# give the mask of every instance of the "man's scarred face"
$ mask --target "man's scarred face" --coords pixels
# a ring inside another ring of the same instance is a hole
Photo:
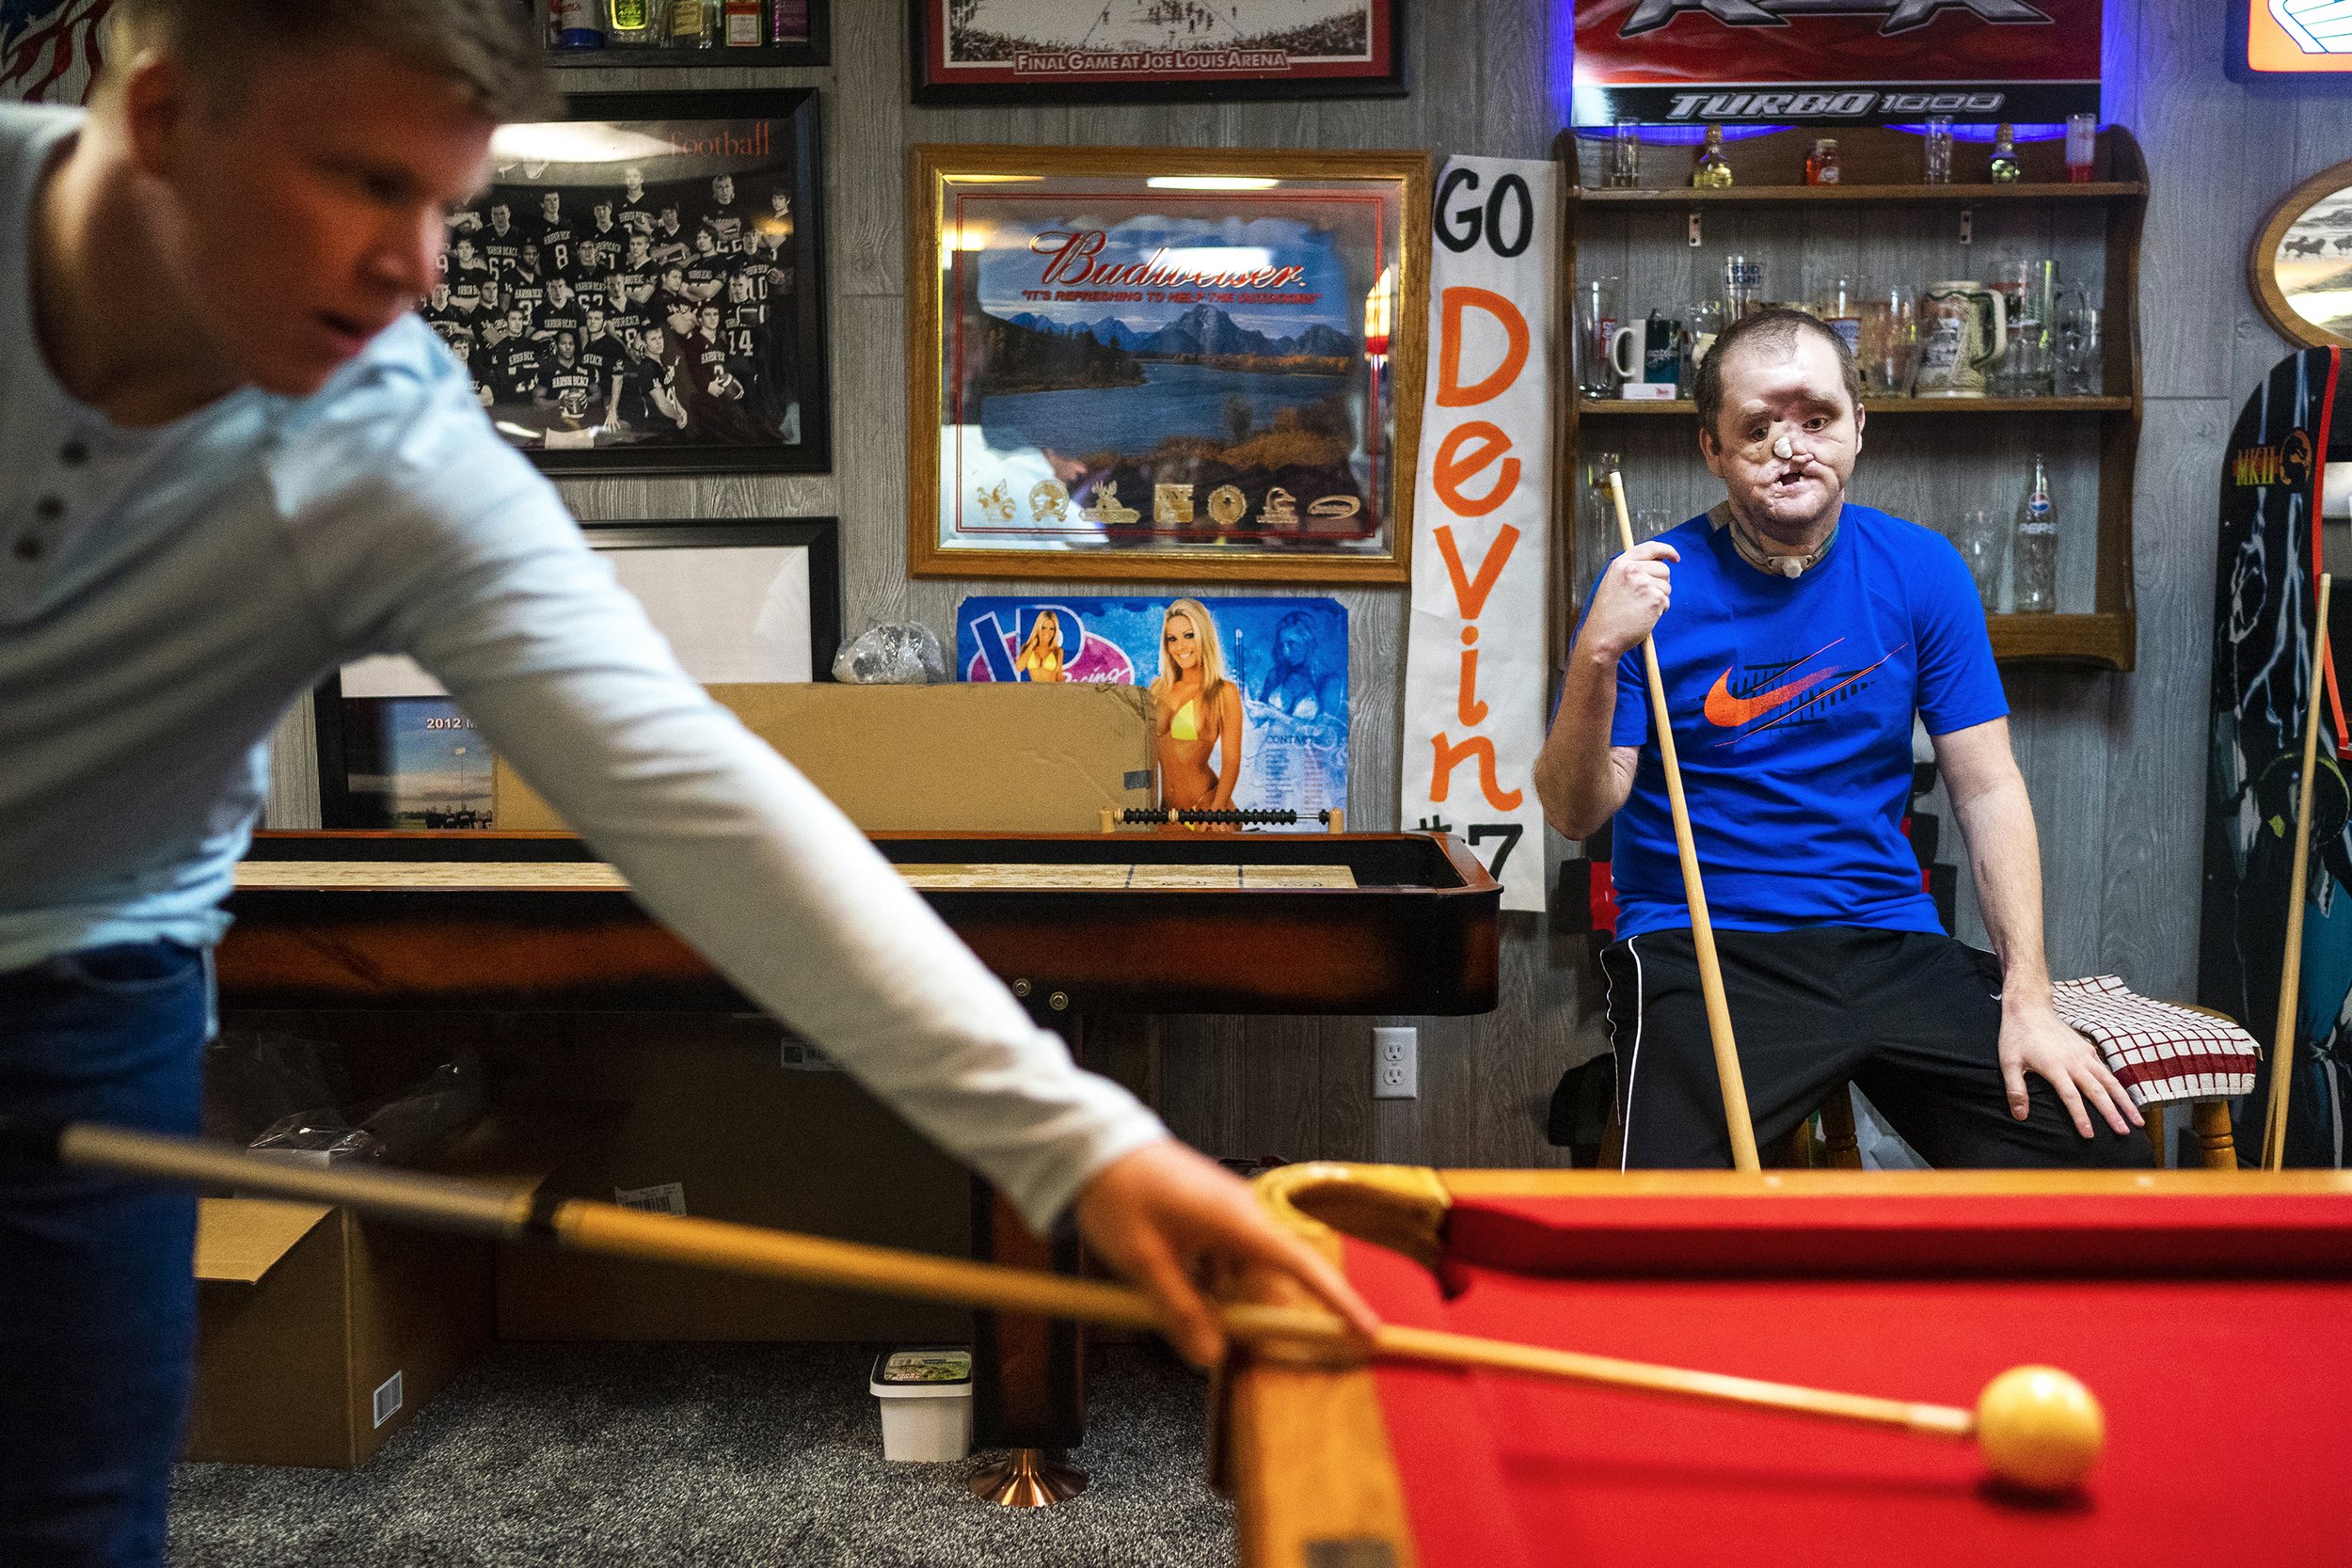
[[[1732,358],[1721,364],[1724,396],[1716,430],[1701,432],[1701,451],[1710,471],[1724,481],[1731,510],[1748,528],[1791,542],[1834,522],[1860,450],[1865,414],[1849,397],[1836,351],[1814,333],[1803,330],[1787,349],[1768,343],[1735,344]],[[1790,456],[1781,458],[1774,450],[1785,437]]]

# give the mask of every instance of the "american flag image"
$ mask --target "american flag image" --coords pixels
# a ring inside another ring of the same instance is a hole
[[[102,24],[112,0],[0,0],[0,98],[29,102],[81,103],[98,68]]]

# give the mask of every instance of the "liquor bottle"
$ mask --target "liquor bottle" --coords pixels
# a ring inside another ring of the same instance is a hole
[[[1837,141],[1834,138],[1822,137],[1814,141],[1805,165],[1805,182],[1811,186],[1840,183],[1842,166]]]
[[[605,45],[606,38],[598,19],[596,0],[550,0],[548,8],[549,45],[562,50],[599,49]]]
[[[717,0],[667,0],[668,13],[666,44],[672,48],[695,49],[715,47],[717,42]]]
[[[657,42],[657,0],[607,0],[605,32],[609,43],[620,46],[643,46]]]
[[[2017,182],[2022,177],[2022,167],[2015,150],[2013,127],[2008,121],[1997,124],[1990,166],[1990,177],[1994,183]]]
[[[773,0],[771,41],[780,44],[807,43],[810,40],[808,10],[809,0]]]
[[[723,20],[724,45],[732,48],[759,47],[765,43],[763,0],[724,0]]]
[[[1734,176],[1724,150],[1722,127],[1710,124],[1707,127],[1705,143],[1692,178],[1692,186],[1707,188],[1725,188],[1734,184]]]
[[[2056,610],[2058,525],[2044,456],[2035,453],[2031,481],[2017,512],[2012,553],[2012,608],[2018,613],[2046,613]]]

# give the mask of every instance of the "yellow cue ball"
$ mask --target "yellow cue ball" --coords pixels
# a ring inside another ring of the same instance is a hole
[[[1977,1405],[1977,1438],[1983,1460],[1996,1477],[2016,1486],[2041,1492],[2061,1491],[2078,1485],[2094,1465],[2105,1445],[2105,1420],[2099,1402],[2078,1379],[2055,1368],[2025,1365],[2001,1373],[1985,1387]]]

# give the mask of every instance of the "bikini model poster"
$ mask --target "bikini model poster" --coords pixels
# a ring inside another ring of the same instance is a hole
[[[1103,598],[1063,595],[1047,598],[976,596],[963,599],[958,613],[956,670],[967,681],[1084,681],[1141,686],[1153,692],[1161,804],[1184,809],[1293,810],[1312,825],[1315,812],[1345,806],[1349,712],[1346,610],[1327,597],[1168,597]]]

